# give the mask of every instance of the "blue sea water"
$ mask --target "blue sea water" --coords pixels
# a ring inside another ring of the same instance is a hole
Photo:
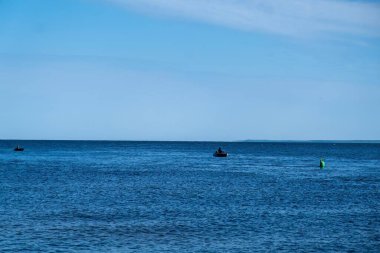
[[[306,143],[223,143],[201,142],[122,142],[68,141],[0,141],[0,252],[380,252],[380,144]],[[213,158],[212,153],[220,146],[230,153],[229,158]],[[26,148],[24,152],[11,151],[18,143]],[[326,169],[318,168],[320,158],[325,158]]]

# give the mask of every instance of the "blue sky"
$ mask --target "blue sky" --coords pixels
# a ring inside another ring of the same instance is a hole
[[[195,0],[143,0],[139,1],[125,0],[0,0],[0,138],[7,139],[185,140],[240,140],[247,139],[304,140],[318,139],[329,140],[365,139],[380,140],[380,3],[376,1],[274,0],[259,1]]]

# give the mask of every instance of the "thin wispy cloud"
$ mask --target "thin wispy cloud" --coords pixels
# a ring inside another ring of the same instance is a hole
[[[316,36],[332,34],[339,34],[358,35],[374,37],[380,36],[380,4],[360,1],[326,0],[137,0],[102,0],[109,2],[114,3],[126,8],[139,10],[154,15],[162,15],[172,17],[189,19],[242,30],[263,32],[291,36]]]

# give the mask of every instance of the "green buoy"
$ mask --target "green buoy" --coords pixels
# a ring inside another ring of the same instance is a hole
[[[320,168],[324,168],[325,166],[325,162],[322,158],[320,161]]]

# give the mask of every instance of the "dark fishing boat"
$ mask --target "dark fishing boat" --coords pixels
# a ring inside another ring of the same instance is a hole
[[[24,148],[17,146],[18,147],[14,148],[14,151],[20,152],[18,151],[24,151]]]
[[[214,152],[213,156],[216,157],[227,157],[228,155],[228,153],[224,151],[221,150],[221,148],[218,148],[218,150]]]
[[[228,153],[224,152],[220,153],[216,152],[212,155],[215,157],[227,157],[228,155]]]

